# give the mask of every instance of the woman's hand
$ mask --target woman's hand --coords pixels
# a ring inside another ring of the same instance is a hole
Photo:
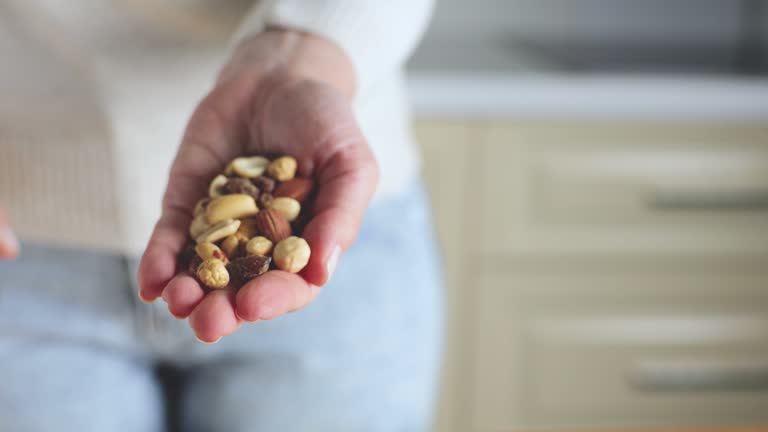
[[[19,250],[19,244],[10,226],[6,215],[3,209],[0,207],[0,260],[12,259],[15,258]]]
[[[331,275],[340,255],[353,241],[378,179],[377,164],[355,121],[350,102],[354,89],[352,67],[340,49],[327,41],[307,35],[285,31],[269,31],[244,42],[221,74],[217,85],[196,109],[190,121],[170,172],[170,178],[162,206],[163,210],[139,267],[140,298],[153,302],[159,295],[167,302],[170,313],[179,318],[187,318],[200,341],[213,342],[233,332],[245,321],[269,320],[310,304]],[[312,248],[311,260],[300,275],[279,271],[271,271],[249,282],[238,291],[214,290],[206,295],[194,278],[177,272],[176,259],[187,241],[193,207],[206,193],[209,181],[224,169],[226,162],[241,155],[271,154],[290,154],[298,159],[300,174],[316,178],[318,191],[313,210],[313,218],[302,233]]]

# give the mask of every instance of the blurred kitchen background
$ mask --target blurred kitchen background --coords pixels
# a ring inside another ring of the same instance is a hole
[[[441,432],[633,427],[768,424],[768,25],[767,0],[441,0],[427,36],[409,65],[416,122],[447,271],[450,319],[443,397],[436,429]]]
[[[449,329],[437,432],[493,432],[548,429],[659,427],[768,424],[768,0],[440,0],[431,27],[408,67],[417,134],[444,258],[448,293]],[[138,142],[176,142],[181,130],[162,128],[166,124],[182,125],[200,94],[199,83],[211,77],[221,59],[203,56],[183,43],[167,47],[181,58],[171,67],[154,59],[135,60],[144,48],[127,33],[112,46],[63,25],[66,14],[90,13],[53,0],[44,2],[52,14],[26,23],[15,16],[38,16],[32,2],[0,0],[0,73],[15,79],[0,80],[0,118],[7,141],[32,146],[53,129],[61,146],[47,146],[32,160],[22,160],[9,145],[7,156],[32,169],[57,161],[73,175],[40,172],[21,197],[13,183],[0,186],[0,201],[33,203],[40,218],[15,218],[15,227],[30,236],[65,236],[72,224],[90,225],[92,221],[67,219],[67,197],[49,193],[58,185],[67,190],[83,185],[82,196],[105,196],[93,219],[117,218],[110,191],[140,189],[160,200],[161,189],[139,171],[124,185],[71,180],[112,157],[101,143],[115,139],[115,154],[153,172],[165,172],[175,146],[144,152],[128,151]],[[175,20],[179,37],[222,40],[236,24],[227,16],[212,24],[206,19]],[[65,33],[102,53],[97,70],[77,70],[77,53]],[[126,78],[98,93],[72,84],[82,74]],[[115,233],[93,231],[88,243],[102,248]],[[168,15],[137,9],[136,16],[164,23]],[[158,208],[129,203],[134,214],[154,214]],[[177,100],[178,112],[166,111],[163,100]],[[120,128],[107,129],[106,120],[120,117]],[[209,18],[211,2],[189,2],[201,6]],[[85,145],[90,160],[74,159]],[[221,44],[209,44],[206,53],[221,52]],[[104,113],[100,98],[116,101]],[[148,2],[122,2],[125,9]]]

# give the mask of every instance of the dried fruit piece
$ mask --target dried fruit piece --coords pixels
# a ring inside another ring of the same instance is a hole
[[[197,271],[203,261],[204,260],[198,256],[200,255],[194,254],[190,260],[187,266],[187,272],[191,275],[195,277],[197,277]]]
[[[259,210],[252,196],[243,194],[233,194],[222,196],[211,201],[206,208],[206,216],[208,223],[213,224],[226,219],[237,219],[255,215]]]
[[[302,203],[308,198],[312,191],[313,187],[313,182],[311,179],[303,177],[297,177],[279,184],[273,194],[276,197],[287,197],[292,198]]]
[[[270,203],[271,203],[274,198],[270,193],[262,193],[260,197],[259,198],[258,203],[260,208],[263,209],[269,208]]]
[[[230,178],[225,186],[226,191],[231,194],[243,194],[251,196],[256,200],[259,198],[260,191],[257,187],[253,185],[251,181],[245,178]]]
[[[274,209],[278,211],[290,222],[294,221],[298,216],[301,210],[301,206],[299,202],[293,198],[285,197],[276,197],[269,203],[268,208]]]
[[[209,197],[214,198],[219,197],[225,194],[224,188],[229,179],[223,175],[218,175],[210,182],[208,193],[209,193]]]
[[[298,166],[296,159],[290,156],[283,156],[272,161],[267,168],[267,174],[274,179],[281,181],[286,181],[294,178]]]
[[[267,238],[275,244],[291,235],[291,228],[289,223],[281,213],[273,209],[267,209],[257,214],[255,218],[257,232],[261,235]]]
[[[226,237],[235,233],[241,224],[240,220],[228,219],[220,222],[212,226],[207,230],[195,238],[197,243],[208,242],[214,243]]]
[[[187,268],[189,265],[193,257],[196,256],[195,247],[195,243],[189,242],[178,256],[177,259],[178,268]]]
[[[308,263],[311,253],[310,247],[306,241],[299,237],[291,236],[278,243],[274,250],[273,257],[276,265],[279,269],[293,273],[297,273],[303,269]]]
[[[230,276],[228,271],[224,262],[218,259],[213,258],[204,260],[197,270],[197,278],[206,286],[213,289],[221,289],[226,287],[230,281]]]
[[[270,163],[269,159],[259,156],[252,157],[243,157],[234,159],[230,165],[233,172],[241,177],[250,178],[261,176],[267,168]]]
[[[267,238],[262,236],[256,236],[248,241],[245,246],[246,254],[251,255],[267,256],[271,251],[273,247],[273,242]]]
[[[259,176],[251,180],[254,185],[259,188],[261,192],[270,194],[275,190],[276,181],[266,176]]]
[[[253,255],[239,258],[232,260],[227,267],[233,280],[241,284],[246,282],[268,271],[271,262],[271,258],[262,256]]]

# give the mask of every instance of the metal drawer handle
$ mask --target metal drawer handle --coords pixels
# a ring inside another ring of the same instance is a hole
[[[650,362],[636,366],[628,375],[628,379],[633,388],[646,392],[667,392],[762,391],[768,391],[768,364],[731,364],[723,362],[706,362],[692,360],[684,361]]]
[[[692,189],[660,189],[654,192],[649,200],[649,205],[654,209],[664,211],[768,211],[768,188],[749,189],[696,190]]]

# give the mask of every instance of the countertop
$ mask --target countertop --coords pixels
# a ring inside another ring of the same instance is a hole
[[[415,114],[422,116],[473,117],[516,116],[618,117],[663,119],[674,118],[733,120],[744,121],[764,121],[768,119],[768,78],[740,78],[720,76],[584,74],[574,75],[555,73],[445,73],[421,71],[411,71],[407,80]]]

